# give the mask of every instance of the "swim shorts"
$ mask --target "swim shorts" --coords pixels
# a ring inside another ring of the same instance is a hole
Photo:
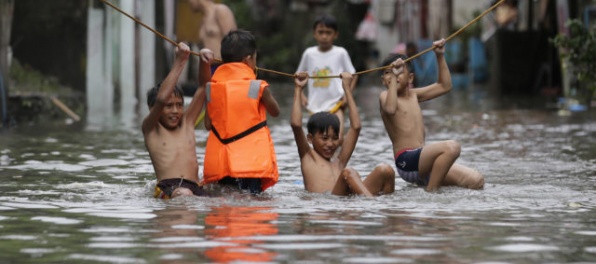
[[[420,156],[422,149],[421,147],[416,149],[402,149],[396,154],[395,163],[398,173],[403,180],[407,182],[416,184],[419,186],[424,186],[428,185],[429,176],[422,177],[419,175],[418,168]]]
[[[250,192],[252,194],[257,194],[261,193],[261,179],[257,178],[234,178],[227,176],[229,177],[225,177],[218,181],[219,184],[226,185],[231,185],[236,187],[240,190],[246,190]]]
[[[195,182],[186,179],[180,178],[181,179],[175,178],[171,178],[169,179],[165,179],[160,181],[156,184],[155,189],[154,197],[157,198],[167,199],[171,198],[172,194],[176,189],[181,187],[189,189],[194,195],[199,196],[207,196],[207,194],[202,187]]]

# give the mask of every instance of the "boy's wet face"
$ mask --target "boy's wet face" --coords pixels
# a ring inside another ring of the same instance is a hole
[[[325,132],[316,132],[313,136],[311,133],[311,142],[314,150],[320,155],[326,159],[330,160],[339,146],[339,136],[333,128],[329,127]]]
[[[173,129],[177,128],[180,124],[182,116],[183,116],[184,108],[183,98],[179,96],[172,94],[168,100],[167,100],[160,117],[160,122],[165,128],[169,129]]]
[[[320,50],[325,51],[329,50],[333,45],[334,41],[337,37],[338,36],[338,32],[332,28],[328,27],[323,24],[317,24],[317,25],[313,33],[313,35],[318,44]]]

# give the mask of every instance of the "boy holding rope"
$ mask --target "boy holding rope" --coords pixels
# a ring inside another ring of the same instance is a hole
[[[267,114],[275,117],[279,115],[280,109],[278,103],[272,94],[266,81],[256,79],[257,59],[257,48],[255,38],[250,32],[238,29],[229,32],[223,39],[221,43],[221,54],[223,62],[215,71],[206,88],[206,109],[207,114],[204,121],[205,128],[210,131],[205,150],[204,171],[204,182],[232,186],[232,188],[250,192],[252,194],[259,194],[278,182],[278,167],[273,143],[267,123]]]
[[[358,173],[354,169],[346,167],[356,146],[361,127],[360,120],[356,105],[351,93],[352,74],[345,72],[340,75],[348,106],[350,126],[342,143],[340,139],[340,122],[337,116],[327,111],[318,112],[310,116],[307,126],[308,135],[304,135],[302,124],[301,93],[308,79],[306,71],[298,74],[295,80],[294,100],[291,116],[291,125],[298,150],[305,189],[310,192],[321,193],[330,193],[334,195],[345,196],[353,194],[368,196],[393,193],[395,186],[395,173],[389,164],[378,165],[363,181]],[[341,149],[337,157],[333,156],[341,145]]]
[[[188,108],[184,110],[183,90],[175,85],[188,60],[190,53],[190,49],[185,43],[179,43],[175,50],[176,58],[171,70],[163,82],[147,92],[147,103],[150,109],[149,113],[142,122],[142,130],[146,147],[149,153],[157,179],[155,198],[171,198],[190,195],[202,196],[206,194],[199,185],[197,156],[195,148],[195,135],[194,124],[203,107],[205,96],[204,86],[207,78],[199,78],[200,83]],[[207,67],[200,67],[199,77],[209,76],[209,64],[213,59],[213,52],[205,48],[201,53],[201,63]]]
[[[406,56],[399,54],[395,54],[386,59],[382,65],[391,66],[386,68],[381,77],[383,85],[388,89],[380,93],[380,109],[385,128],[392,142],[393,152],[398,173],[407,182],[426,187],[426,191],[435,191],[441,186],[456,186],[474,189],[482,189],[484,185],[484,177],[477,171],[459,164],[454,163],[460,154],[461,148],[460,144],[453,140],[442,141],[425,145],[425,135],[422,112],[419,103],[444,95],[451,90],[451,81],[450,72],[444,57],[445,45],[445,38],[433,43],[439,69],[437,82],[428,86],[414,89],[409,88],[415,75],[411,71],[411,66],[409,62],[405,63]]]

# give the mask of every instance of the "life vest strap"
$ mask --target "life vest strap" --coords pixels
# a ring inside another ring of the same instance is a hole
[[[244,137],[247,136],[252,133],[263,127],[267,126],[267,121],[265,120],[250,128],[236,135],[229,138],[223,139],[222,139],[217,131],[213,125],[211,129],[212,131],[219,141],[225,145],[231,143]]]

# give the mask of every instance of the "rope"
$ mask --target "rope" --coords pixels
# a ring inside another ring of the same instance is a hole
[[[139,20],[132,16],[127,13],[109,2],[105,0],[101,0],[102,2],[116,10],[126,16],[133,20],[137,23],[154,33],[163,39],[169,42],[174,46],[178,46],[178,43],[177,43],[159,32],[145,24]],[[198,52],[191,51],[191,54],[198,56],[202,55]]]
[[[106,0],[101,0],[102,2],[128,17],[147,29],[151,31],[163,39],[169,42],[175,46],[179,46],[176,42],[170,39],[154,29],[145,24],[139,20],[120,9],[112,4]],[[490,12],[506,0],[501,0],[472,20],[455,32],[446,38],[445,40],[448,41],[459,34],[471,25],[475,23],[484,16]],[[256,71],[262,71],[276,74],[293,78],[295,78],[297,74],[290,74],[273,70],[256,67]],[[388,65],[354,73],[353,75],[360,75],[371,72],[380,70],[384,70],[393,67],[390,65]],[[420,56],[434,49],[436,47],[432,46],[406,59],[404,62],[407,62]],[[309,78],[316,79],[335,78],[339,78],[339,75],[331,75],[329,76],[309,76]],[[192,55],[200,56],[202,54],[199,52],[190,51]],[[221,63],[223,61],[215,59],[216,62]]]
[[[473,24],[490,12],[503,2],[506,0],[501,0],[495,4],[475,18],[469,22],[461,28],[446,38],[445,40],[448,41],[459,34],[471,25]],[[404,63],[414,59],[434,49],[436,47],[432,46],[414,55],[404,60]],[[383,70],[393,67],[390,65],[386,65],[388,66],[384,66],[363,71],[355,73],[354,75],[358,75],[375,71],[379,70]],[[340,77],[338,76],[331,76],[334,77]]]
[[[116,10],[126,16],[135,21],[135,22],[149,30],[163,39],[169,42],[174,46],[178,46],[178,43],[162,34],[144,23],[114,5],[106,0],[101,0],[102,2]],[[286,76],[294,78],[296,74],[289,74],[272,70],[256,67],[257,71],[263,71]],[[201,56],[200,52],[191,51],[190,53],[193,55],[197,56]],[[215,62],[219,63],[223,63],[222,61],[218,59],[214,59]]]

